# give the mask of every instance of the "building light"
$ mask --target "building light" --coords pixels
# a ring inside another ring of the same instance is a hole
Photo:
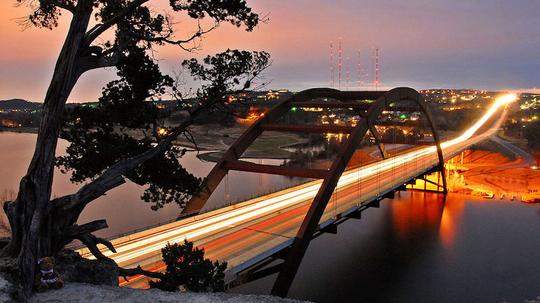
[[[157,133],[159,137],[163,137],[165,136],[169,133],[168,129],[167,129],[163,127],[159,127],[157,131]]]

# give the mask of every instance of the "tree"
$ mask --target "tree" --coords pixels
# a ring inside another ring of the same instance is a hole
[[[524,134],[525,137],[528,141],[528,146],[532,149],[538,149],[540,146],[540,121],[536,121],[526,126]]]
[[[21,179],[17,198],[4,206],[12,231],[11,242],[3,249],[3,255],[17,257],[20,270],[20,285],[24,298],[31,295],[37,260],[41,256],[53,255],[74,239],[82,240],[97,258],[105,258],[96,246],[102,243],[114,252],[114,247],[107,240],[96,237],[91,233],[107,227],[105,219],[77,225],[78,216],[88,204],[108,191],[124,183],[126,178],[149,186],[143,198],[157,208],[173,201],[182,205],[187,197],[197,191],[200,181],[183,169],[177,159],[183,152],[171,144],[180,135],[188,135],[187,128],[199,113],[224,107],[225,95],[248,88],[251,82],[269,63],[268,53],[231,50],[205,58],[202,63],[195,60],[184,61],[184,65],[192,75],[203,82],[195,100],[185,99],[172,78],[161,73],[153,55],[154,47],[169,44],[188,52],[198,47],[201,37],[222,23],[227,22],[251,32],[262,19],[242,0],[169,0],[168,12],[164,14],[155,13],[149,5],[152,0],[15,0],[20,4],[26,4],[32,9],[26,24],[53,30],[58,24],[59,16],[63,13],[71,14],[71,21],[44,100],[36,147],[26,175]],[[66,103],[73,88],[81,75],[89,71],[107,67],[116,68],[119,79],[111,82],[106,86],[96,108],[78,108],[64,115]],[[154,105],[147,101],[171,92],[177,98],[179,107],[188,113],[187,117],[177,125],[164,131],[159,128],[159,115]],[[76,193],[51,200],[51,189],[55,162],[65,171],[72,171],[72,181],[86,182]],[[197,27],[192,35],[183,39],[176,38],[172,14],[186,15],[197,21]],[[71,144],[66,157],[55,159],[57,141],[62,130]],[[123,275],[147,273],[138,269],[120,269]],[[139,137],[129,136],[128,131],[135,129],[142,130]],[[202,24],[203,18],[213,24],[206,29]]]
[[[178,291],[184,288],[189,291],[200,292],[220,292],[224,291],[224,272],[227,266],[227,262],[221,263],[217,261],[213,262],[208,259],[204,258],[204,249],[194,248],[193,243],[186,240],[182,245],[176,243],[172,244],[168,244],[162,250],[162,256],[163,260],[166,265],[166,270],[158,281],[149,281],[150,288],[156,288],[167,291]]]
[[[383,134],[382,136],[383,142],[406,142],[406,137],[401,130],[400,130],[396,128],[388,128]]]

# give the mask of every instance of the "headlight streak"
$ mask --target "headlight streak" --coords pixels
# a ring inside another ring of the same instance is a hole
[[[322,180],[316,180],[296,190],[284,190],[284,194],[244,206],[193,222],[177,226],[167,231],[162,231],[155,235],[150,235],[136,241],[129,242],[116,247],[117,253],[113,253],[108,250],[102,251],[104,255],[110,257],[120,264],[148,254],[158,252],[167,243],[176,243],[188,239],[192,241],[197,238],[236,225],[250,219],[256,218],[306,201],[313,198],[319,189]],[[436,152],[436,146],[430,146],[378,162],[370,165],[347,171],[339,180],[336,189],[348,186],[360,179],[367,179],[387,170],[398,167],[406,163],[429,155],[434,156]],[[461,135],[453,139],[441,143],[441,148],[446,149],[455,146],[455,147],[471,138],[501,107],[513,102],[518,98],[514,95],[504,95],[496,100],[484,115],[474,124]],[[92,255],[85,253],[86,258],[95,259]]]

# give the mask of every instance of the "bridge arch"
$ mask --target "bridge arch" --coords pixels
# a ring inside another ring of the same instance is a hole
[[[382,143],[375,127],[378,118],[384,110],[391,109],[392,104],[396,106],[402,103],[413,102],[424,115],[431,130],[436,147],[439,161],[439,168],[442,174],[444,192],[446,192],[446,180],[444,174],[444,161],[439,136],[433,122],[433,118],[425,101],[419,92],[411,88],[401,87],[386,91],[341,91],[329,88],[315,88],[302,91],[277,104],[249,127],[230,147],[219,162],[215,165],[204,182],[202,191],[187,203],[183,211],[184,216],[193,215],[198,213],[229,170],[235,170],[322,179],[322,183],[307,212],[284,261],[280,266],[279,273],[271,293],[280,296],[286,296],[313,235],[317,230],[319,222],[342,174],[345,170],[354,152],[368,131],[376,138],[378,146],[383,158],[387,156]],[[349,134],[328,170],[314,169],[304,169],[257,164],[240,160],[242,155],[258,136],[267,130],[302,132],[345,132]],[[318,125],[304,126],[279,124],[274,123],[293,107],[351,108],[362,117],[355,127],[346,127],[331,125]],[[339,102],[325,101],[317,101],[321,98],[332,99]],[[370,99],[374,102],[362,102]]]
[[[330,88],[315,88],[304,90],[277,104],[251,125],[229,148],[213,168],[204,181],[202,191],[197,195],[192,197],[187,203],[182,212],[184,216],[195,215],[200,211],[229,170],[241,170],[301,177],[318,178],[326,174],[322,171],[306,169],[304,174],[303,171],[272,168],[267,165],[256,165],[238,160],[247,149],[265,130],[302,131],[315,132],[324,130],[326,128],[312,129],[305,129],[281,126],[272,126],[272,123],[289,111],[292,106],[316,106],[336,108],[352,108],[362,118],[355,129],[361,136],[360,140],[354,140],[354,144],[350,148],[356,147],[367,132],[369,131],[373,136],[383,159],[388,157],[387,153],[375,126],[377,119],[383,111],[391,105],[406,101],[411,101],[418,105],[421,112],[425,115],[433,136],[437,150],[440,166],[444,168],[444,161],[439,136],[433,122],[432,116],[422,96],[413,88],[400,87],[387,91],[342,91]],[[309,102],[318,98],[336,99],[341,103],[323,102]],[[376,100],[372,103],[358,102],[358,100]],[[443,186],[446,193],[446,180],[443,175]],[[344,129],[334,128],[339,131]],[[332,130],[329,126],[327,129]]]

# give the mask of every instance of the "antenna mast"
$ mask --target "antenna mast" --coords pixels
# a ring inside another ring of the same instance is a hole
[[[335,79],[334,60],[334,48],[332,40],[330,43],[330,82],[331,88],[335,88]]]
[[[341,36],[338,40],[338,89],[341,89],[342,68],[342,40]]]
[[[379,48],[376,48],[375,50],[374,63],[374,82],[375,90],[378,90],[380,73],[379,56]]]

